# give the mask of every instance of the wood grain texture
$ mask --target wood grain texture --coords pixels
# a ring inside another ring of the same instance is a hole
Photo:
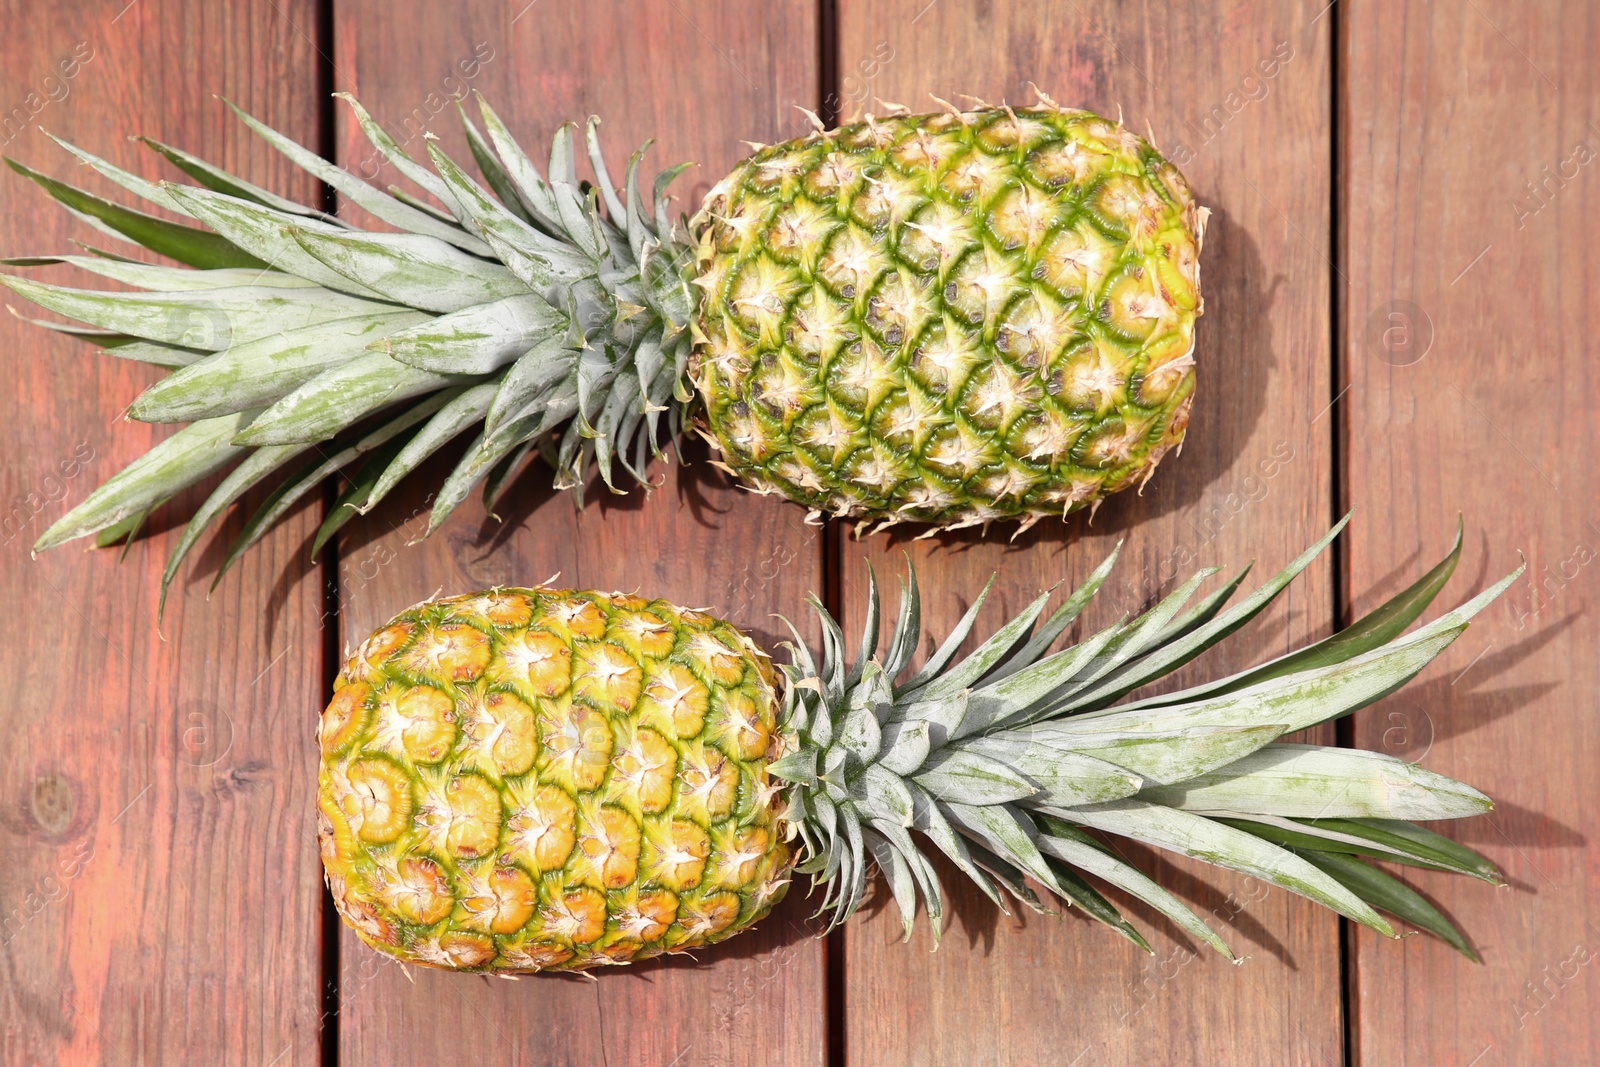
[[[469,158],[447,98],[464,89],[481,90],[538,159],[557,123],[599,113],[614,173],[646,137],[659,137],[646,170],[690,158],[703,164],[679,180],[679,203],[690,207],[744,151],[740,139],[775,140],[799,128],[795,103],[815,106],[816,28],[811,4],[544,1],[528,5],[339,4],[335,59],[339,88],[353,90],[414,154],[421,154],[421,129],[431,129],[458,160]],[[798,892],[759,928],[692,960],[655,961],[586,977],[536,976],[513,983],[413,970],[410,980],[345,933],[342,970],[341,1063],[348,1065],[454,1062],[496,1064],[814,1064],[823,1061],[826,1026],[824,948],[801,923],[810,910]],[[494,584],[534,584],[560,572],[563,585],[633,590],[707,608],[747,628],[770,650],[780,638],[779,610],[801,620],[804,593],[821,587],[821,535],[798,508],[736,490],[706,464],[704,449],[690,448],[692,470],[657,464],[663,484],[648,496],[611,497],[596,484],[582,513],[549,489],[550,471],[539,464],[525,470],[501,506],[504,525],[464,506],[432,541],[406,546],[425,524],[422,484],[349,528],[342,549],[341,619],[346,642],[357,641],[394,612],[441,589],[451,593]],[[371,150],[341,112],[339,144],[346,163],[361,168]],[[435,486],[447,469],[437,465],[419,479]]]
[[[909,551],[924,580],[925,621],[933,628],[950,625],[993,571],[999,571],[991,628],[1050,583],[1081,581],[1119,539],[1127,539],[1122,563],[1086,624],[1109,624],[1203,565],[1260,561],[1262,579],[1324,532],[1332,520],[1329,210],[1331,143],[1327,21],[1311,6],[1288,2],[1150,4],[841,0],[841,110],[867,110],[873,97],[929,109],[929,93],[1031,103],[1030,79],[1060,102],[1123,117],[1179,161],[1200,200],[1215,211],[1201,263],[1207,310],[1198,327],[1198,395],[1182,456],[1165,462],[1144,491],[1110,499],[1092,522],[1042,523],[1010,545],[1008,528],[918,541],[880,537],[842,544],[843,599],[850,633],[860,624],[868,560],[884,581]],[[1181,938],[1136,903],[1126,908],[1157,949],[1151,958],[1077,915],[1006,918],[946,870],[955,916],[936,955],[925,927],[904,946],[891,908],[846,928],[846,1062],[858,1065],[1108,1063],[1339,1064],[1342,1056],[1337,918],[1307,902],[1227,872],[1206,871],[1125,845],[1125,852],[1209,916],[1247,961],[1238,968]],[[1182,673],[1189,680],[1265,658],[1329,631],[1333,608],[1330,563],[1324,558],[1264,618]]]
[[[1347,292],[1343,307],[1351,498],[1384,515],[1353,547],[1348,582],[1355,609],[1369,608],[1400,583],[1393,568],[1419,550],[1437,551],[1458,511],[1465,512],[1469,549],[1449,600],[1453,604],[1508,571],[1525,551],[1530,572],[1412,688],[1358,716],[1358,744],[1404,741],[1408,757],[1474,784],[1496,798],[1494,814],[1444,830],[1490,855],[1508,873],[1509,890],[1425,875],[1407,878],[1456,919],[1485,958],[1478,968],[1421,936],[1397,946],[1356,937],[1352,970],[1358,1061],[1364,1064],[1494,1065],[1592,1062],[1600,1028],[1600,982],[1593,963],[1600,944],[1600,873],[1592,851],[1600,831],[1600,734],[1596,730],[1596,549],[1600,544],[1596,347],[1600,310],[1594,218],[1600,203],[1600,82],[1592,60],[1600,46],[1600,12],[1582,3],[1459,3],[1356,4],[1345,9],[1346,178],[1342,191]]]
[[[204,593],[219,559],[215,538],[198,550],[173,591],[160,637],[155,628],[161,568],[200,492],[184,494],[119,566],[116,551],[84,553],[82,541],[28,561],[29,543],[73,503],[168,432],[120,419],[121,412],[155,373],[5,316],[0,323],[0,362],[7,385],[0,403],[0,599],[8,605],[0,656],[7,695],[0,708],[0,851],[0,1061],[9,1064],[247,1063],[310,1064],[318,1062],[321,873],[314,840],[315,710],[321,687],[320,589],[303,551],[317,516],[303,510],[265,539],[208,600]],[[78,165],[38,132],[44,127],[149,178],[177,175],[123,135],[140,132],[183,146],[287,195],[315,196],[315,187],[228,115],[212,94],[225,94],[295,137],[315,138],[314,51],[293,23],[311,24],[305,1],[140,3],[108,0],[74,5],[0,3],[0,103],[5,153],[121,202],[133,199]],[[8,171],[0,181],[0,249],[5,255],[72,252],[71,239],[132,251],[73,219],[30,183]],[[96,287],[90,276],[60,267],[28,273],[64,284]]]
[[[1503,864],[1512,887],[1406,874],[1465,929],[1486,960],[1475,968],[1432,939],[1349,936],[1351,1063],[1470,1066],[1589,1062],[1600,1017],[1597,788],[1595,568],[1600,559],[1593,338],[1600,335],[1593,235],[1600,140],[1600,14],[1573,0],[1305,3],[1265,0],[1119,4],[1090,0],[831,0],[840,19],[838,107],[848,115],[880,97],[924,108],[929,93],[1029,100],[1026,83],[1150,130],[1215,212],[1203,261],[1208,310],[1199,327],[1199,391],[1187,445],[1138,496],[1006,544],[1007,529],[913,542],[902,536],[832,543],[848,631],[859,626],[867,561],[887,585],[908,551],[921,571],[929,626],[947,625],[996,569],[995,621],[1055,580],[1077,581],[1123,537],[1125,560],[1086,625],[1109,623],[1203,564],[1279,566],[1333,521],[1336,495],[1360,508],[1338,577],[1353,612],[1369,609],[1431,563],[1463,510],[1470,545],[1449,604],[1528,557],[1531,573],[1413,688],[1357,716],[1356,742],[1462,777],[1497,797],[1493,816],[1445,829]],[[153,622],[160,571],[192,492],[126,558],[65,547],[30,563],[26,546],[73,502],[166,433],[118,417],[154,372],[0,317],[0,361],[10,381],[0,422],[0,602],[12,605],[1,646],[0,850],[0,1063],[319,1063],[321,892],[314,841],[312,717],[324,698],[320,580],[304,554],[319,508],[302,507],[205,598],[220,553],[210,542],[183,573],[159,638]],[[936,955],[924,927],[904,946],[891,910],[869,910],[842,932],[842,1001],[826,1002],[827,947],[808,936],[801,892],[758,930],[702,955],[581,977],[501,982],[401,969],[341,935],[340,1064],[817,1064],[835,1026],[845,1064],[1343,1064],[1339,923],[1320,909],[1244,878],[1126,847],[1250,957],[1233,969],[1119,896],[1157,949],[1151,959],[1077,915],[1004,917],[942,867],[954,915]],[[465,161],[448,98],[479,88],[536,151],[557,122],[599,112],[614,161],[654,135],[653,164],[700,160],[677,187],[686,208],[754,141],[796,134],[821,93],[817,3],[547,0],[439,5],[340,0],[331,66],[417,156],[427,128]],[[735,490],[691,447],[692,470],[659,464],[660,489],[573,510],[538,465],[523,473],[496,522],[474,505],[417,545],[440,463],[342,535],[338,626],[345,645],[434,591],[546,579],[667,596],[732,617],[771,649],[782,636],[771,611],[803,621],[802,596],[823,587],[824,536],[795,507]],[[42,126],[145,176],[173,177],[121,134],[148,132],[301,199],[317,191],[210,99],[220,92],[308,145],[320,142],[313,0],[95,1],[67,6],[0,0],[0,146],[9,155],[128,203],[38,134]],[[1329,631],[1336,577],[1323,560],[1267,616],[1178,681],[1262,659]],[[19,177],[0,175],[0,254],[68,251],[71,238],[106,243]],[[392,180],[340,112],[340,158],[381,183]],[[1335,290],[1341,369],[1329,385]],[[1340,85],[1328,73],[1336,19],[1341,27]],[[1334,168],[1331,102],[1338,102],[1342,159]],[[28,273],[74,285],[88,279],[60,268]],[[1343,225],[1328,239],[1333,196]]]

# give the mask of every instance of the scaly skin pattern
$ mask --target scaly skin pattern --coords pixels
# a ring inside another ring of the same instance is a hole
[[[1194,323],[1201,310],[1197,263],[1205,219],[1177,169],[1144,140],[1116,123],[1087,112],[1044,107],[878,118],[760,149],[714,187],[696,221],[701,230],[697,285],[704,289],[691,372],[704,402],[704,421],[727,466],[761,490],[780,492],[820,511],[887,522],[913,521],[953,527],[1066,514],[1145,478],[1183,435],[1192,395]]]
[[[505,588],[419,604],[374,633],[345,664],[320,723],[319,838],[329,887],[342,917],[368,945],[406,961],[445,968],[506,973],[581,969],[689,949],[728,938],[762,918],[785,891],[793,857],[778,816],[782,805],[766,766],[787,744],[776,723],[775,675],[766,656],[737,628],[702,613],[622,594]]]

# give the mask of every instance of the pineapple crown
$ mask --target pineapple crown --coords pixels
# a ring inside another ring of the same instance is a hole
[[[820,664],[797,637],[784,694],[785,733],[799,744],[768,769],[788,786],[786,820],[805,845],[799,868],[824,889],[821,911],[842,923],[863,903],[871,860],[884,874],[909,938],[920,898],[938,938],[942,913],[941,885],[922,841],[929,842],[1003,910],[1006,896],[1043,911],[1029,880],[1149,950],[1142,936],[1084,876],[1089,875],[1125,891],[1231,958],[1227,945],[1194,912],[1130,863],[1103,835],[1126,838],[1239,871],[1307,897],[1385,935],[1396,936],[1381,910],[1429,931],[1476,960],[1462,934],[1421,896],[1363,859],[1451,871],[1498,883],[1500,874],[1486,858],[1410,821],[1463,817],[1489,811],[1490,799],[1471,787],[1382,753],[1277,742],[1284,735],[1352,713],[1403,686],[1466,629],[1468,622],[1520,575],[1522,567],[1464,605],[1405,635],[1454,571],[1461,549],[1460,528],[1448,556],[1409,588],[1338,634],[1254,668],[1218,680],[1121,704],[1123,696],[1166,677],[1258,616],[1346,525],[1347,518],[1267,583],[1228,608],[1250,567],[1196,602],[1194,595],[1215,569],[1202,570],[1147,610],[1053,652],[1048,651],[1088,606],[1116,562],[1116,550],[1047,618],[1048,590],[966,656],[959,656],[988,594],[987,587],[923,666],[902,683],[921,634],[918,585],[910,569],[888,646],[878,654],[879,595],[872,581],[860,657],[847,666],[842,630],[823,605],[812,598],[824,634]]]
[[[167,563],[162,598],[182,559],[214,520],[258,482],[286,473],[243,527],[216,579],[293,504],[334,472],[347,471],[350,483],[313,540],[313,555],[350,517],[369,510],[430,455],[476,424],[482,428],[431,500],[430,534],[481,480],[489,508],[535,448],[553,466],[558,486],[578,491],[592,466],[613,489],[616,465],[642,484],[647,460],[681,431],[687,402],[694,243],[668,216],[667,187],[688,163],[659,173],[647,208],[637,173],[647,144],[630,158],[622,189],[614,189],[591,116],[582,135],[597,185],[577,179],[573,126],[564,124],[553,136],[547,175],[542,175],[488,104],[478,100],[485,136],[457,100],[469,147],[488,189],[470,177],[427,136],[432,171],[417,162],[352,99],[345,96],[376,151],[449,213],[398,189],[380,190],[233,107],[244,123],[295,164],[397,232],[373,232],[251,184],[172,146],[140,139],[198,185],[147,181],[63,140],[58,143],[123,189],[206,228],[175,223],[101,199],[8,159],[9,164],[102,233],[176,260],[190,269],[156,266],[107,252],[3,260],[13,266],[68,264],[146,291],[83,291],[0,274],[0,282],[48,310],[88,326],[29,320],[171,372],[136,399],[127,413],[136,420],[190,423],[114,476],[39,537],[35,551],[94,533],[103,545],[132,539],[147,514],[192,484],[235,464],[196,512]]]

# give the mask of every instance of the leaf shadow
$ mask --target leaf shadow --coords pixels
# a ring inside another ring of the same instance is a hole
[[[1390,730],[1384,732],[1382,751],[1409,760],[1421,759],[1436,741],[1465,736],[1515,713],[1562,686],[1559,679],[1492,689],[1482,688],[1497,677],[1514,670],[1549,645],[1581,618],[1581,613],[1574,612],[1495,653],[1486,651],[1457,673],[1430,678],[1406,688],[1363,713],[1385,713],[1405,727],[1406,740],[1397,744],[1390,743]],[[1424,736],[1412,718],[1412,711],[1429,727]]]
[[[1291,971],[1299,969],[1287,946],[1248,910],[1248,906],[1270,898],[1241,902],[1212,882],[1176,863],[1168,856],[1150,846],[1120,838],[1096,834],[1126,862],[1137,868],[1176,896],[1181,898],[1238,953],[1238,939],[1242,938],[1276,959]],[[1118,892],[1132,910],[1172,933],[1175,939],[1200,952],[1188,934],[1178,930],[1164,917],[1155,923],[1156,913],[1141,902],[1130,899]],[[1288,894],[1255,879],[1251,884],[1265,887],[1270,892]]]
[[[1424,899],[1461,933],[1468,945],[1478,954],[1480,961],[1487,962],[1484,950],[1472,935],[1470,930],[1459,921],[1453,911],[1442,904],[1435,896],[1406,876],[1409,870],[1401,865],[1385,864],[1388,873]],[[1441,939],[1430,933],[1408,923],[1396,916],[1389,915],[1402,937],[1419,936],[1435,942],[1453,952],[1457,951]]]
[[[1497,800],[1493,811],[1479,818],[1460,821],[1450,827],[1450,837],[1463,843],[1478,844],[1510,844],[1514,847],[1565,848],[1585,848],[1588,838],[1578,829],[1560,821],[1549,814],[1504,800]]]

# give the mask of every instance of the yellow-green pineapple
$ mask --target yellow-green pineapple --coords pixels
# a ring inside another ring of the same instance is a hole
[[[834,923],[851,917],[880,871],[909,934],[920,905],[939,934],[944,894],[928,852],[937,851],[1000,906],[1044,907],[1039,892],[1080,908],[1142,948],[1145,940],[1091,881],[1117,887],[1229,956],[1212,927],[1106,844],[1118,836],[1241,872],[1307,897],[1380,932],[1394,934],[1386,911],[1473,954],[1462,934],[1429,903],[1371,861],[1449,870],[1496,882],[1496,869],[1479,855],[1411,822],[1480,814],[1490,801],[1471,787],[1381,753],[1284,743],[1281,736],[1353,711],[1404,684],[1457,636],[1511,578],[1410,634],[1403,633],[1451,574],[1460,549],[1388,604],[1338,635],[1235,676],[1139,699],[1138,694],[1260,614],[1333,535],[1232,607],[1243,574],[1201,596],[1202,571],[1140,616],[1054,648],[1094,596],[1115,557],[1047,616],[1047,593],[962,657],[984,596],[926,658],[914,574],[886,643],[878,645],[878,591],[870,589],[862,647],[847,661],[839,626],[818,603],[822,656],[797,643],[779,671],[739,629],[701,613],[627,594],[502,588],[418,605],[376,632],[348,659],[321,722],[321,846],[330,890],[341,915],[369,945],[406,961],[463,970],[510,973],[616,964],[724,940],[763,918],[797,875],[809,878]]]
[[[1182,439],[1192,397],[1194,325],[1201,308],[1197,262],[1205,220],[1177,169],[1132,131],[1092,113],[1039,106],[873,119],[758,150],[712,190],[700,215],[700,343],[691,367],[714,439],[730,467],[753,484],[834,514],[955,526],[1065,514],[1150,475],[1163,455]]]
[[[1122,123],[1041,103],[880,117],[761,148],[718,183],[692,221],[672,223],[664,189],[681,167],[660,174],[647,207],[635,154],[618,189],[600,152],[595,119],[583,133],[595,185],[578,180],[573,128],[561,127],[542,175],[493,111],[481,106],[482,130],[461,111],[481,184],[429,140],[430,169],[410,157],[356,104],[361,128],[420,196],[377,189],[244,115],[261,137],[396,232],[369,232],[223,173],[174,147],[148,142],[198,184],[151,183],[71,145],[69,150],[130,191],[198,225],[177,224],[107,202],[13,163],[105,233],[184,263],[186,270],[98,254],[13,259],[13,265],[66,264],[144,291],[76,289],[5,275],[0,281],[49,310],[89,324],[72,330],[119,356],[171,369],[129,406],[133,419],[188,425],[95,491],[38,539],[40,550],[91,533],[106,543],[131,536],[145,515],[190,485],[227,470],[173,552],[167,578],[206,528],[258,483],[274,486],[230,551],[224,567],[329,474],[342,473],[348,486],[313,544],[317,549],[355,514],[370,509],[435,451],[464,439],[458,464],[432,496],[431,533],[477,485],[491,505],[530,456],[543,455],[563,485],[579,489],[592,468],[611,486],[619,468],[642,482],[650,456],[689,424],[699,425],[748,487],[787,495],[810,509],[882,524],[914,520],[933,529],[1065,515],[1146,478],[1184,435],[1194,383],[1194,323],[1202,308],[1197,265],[1205,219],[1176,168]]]
[[[458,968],[575,969],[711,944],[763,917],[788,886],[791,852],[778,831],[779,791],[766,766],[780,754],[773,672],[767,658],[736,628],[703,614],[629,596],[536,589],[499,589],[420,605],[373,634],[346,663],[321,723],[320,836],[330,889],[341,914],[369,945],[418,962]]]

